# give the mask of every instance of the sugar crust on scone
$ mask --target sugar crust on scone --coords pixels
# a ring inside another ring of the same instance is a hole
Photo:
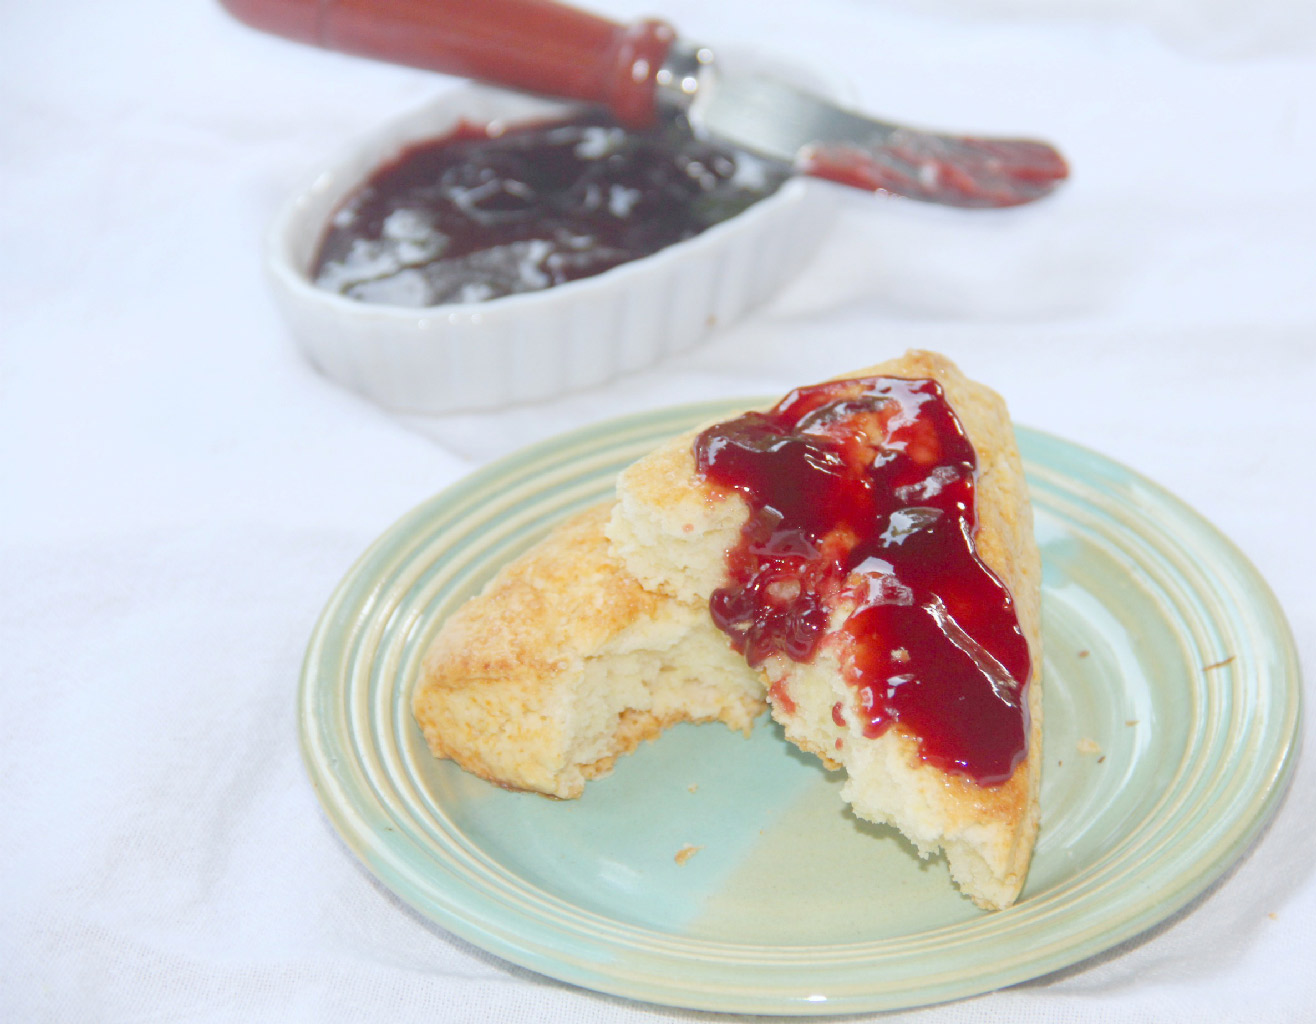
[[[613,503],[605,502],[576,515],[494,577],[480,595],[463,605],[443,626],[426,654],[411,706],[431,751],[498,785],[563,798],[579,797],[586,780],[608,773],[616,759],[676,722],[718,720],[746,734],[765,707],[761,686],[699,609],[645,589],[612,557],[604,531]]]

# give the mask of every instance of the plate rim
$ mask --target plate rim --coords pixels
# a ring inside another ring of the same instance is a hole
[[[862,991],[815,1001],[803,994],[790,999],[728,998],[726,992],[691,991],[689,983],[668,984],[607,969],[605,964],[571,955],[467,914],[452,892],[436,892],[398,869],[395,855],[370,828],[357,809],[343,805],[344,787],[318,749],[317,688],[325,645],[352,590],[388,550],[448,508],[470,501],[482,488],[521,465],[570,464],[570,446],[608,435],[612,443],[592,442],[610,449],[621,430],[642,432],[661,425],[668,436],[762,402],[744,398],[707,400],[646,410],[588,424],[521,447],[479,467],[403,514],[361,553],[335,587],[308,640],[298,688],[299,745],[305,767],[320,804],[338,835],[379,882],[436,925],[507,961],[570,984],[650,1003],[700,1010],[817,1016],[914,1007],[977,995],[1069,967],[1139,935],[1173,915],[1203,893],[1243,855],[1277,813],[1294,773],[1301,723],[1301,680],[1296,648],[1286,617],[1271,588],[1236,544],[1196,510],[1142,474],[1087,447],[1038,430],[1016,425],[1021,448],[1049,448],[1112,471],[1173,507],[1213,540],[1216,556],[1244,576],[1256,597],[1253,615],[1269,612],[1272,648],[1285,668],[1266,679],[1276,705],[1284,709],[1264,784],[1227,842],[1214,844],[1193,873],[1174,890],[1110,926],[1066,944],[946,982],[905,985],[905,996],[867,998]],[[990,916],[1010,915],[1016,906]]]

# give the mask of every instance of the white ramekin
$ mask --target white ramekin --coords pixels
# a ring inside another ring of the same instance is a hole
[[[692,347],[776,293],[816,249],[834,208],[832,185],[794,177],[775,194],[693,238],[592,277],[541,291],[491,300],[418,309],[362,303],[317,287],[307,275],[328,221],[343,200],[380,165],[414,142],[444,135],[462,119],[477,123],[540,120],[570,111],[567,105],[471,84],[456,89],[384,127],[319,172],[278,213],[267,235],[264,260],[281,311],[306,358],[327,376],[392,410],[431,414],[491,408],[534,401],[593,386]]]

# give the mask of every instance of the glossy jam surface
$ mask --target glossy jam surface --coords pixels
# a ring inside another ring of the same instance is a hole
[[[597,274],[696,235],[776,191],[789,174],[786,168],[697,140],[676,124],[640,133],[618,127],[602,115],[589,114],[567,121],[521,125],[497,134],[482,126],[464,125],[450,135],[412,147],[373,174],[333,217],[311,271],[318,286],[366,302],[413,307],[484,301],[508,295],[540,290]]]
[[[823,643],[833,645],[856,695],[852,707],[832,709],[837,724],[858,713],[865,736],[877,736],[898,722],[917,738],[925,761],[988,786],[1005,781],[1025,754],[1028,720],[1025,696],[1031,658],[1008,590],[977,557],[974,546],[976,455],[936,381],[865,377],[798,389],[767,413],[751,413],[704,430],[694,445],[697,464],[705,480],[740,493],[751,509],[738,545],[728,555],[728,582],[709,601],[712,618],[753,666],[776,654],[801,662],[811,661]],[[832,633],[828,623],[835,612],[844,617]]]

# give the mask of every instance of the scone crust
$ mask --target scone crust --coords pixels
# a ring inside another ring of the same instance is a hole
[[[463,605],[445,624],[427,652],[412,702],[414,715],[434,756],[452,759],[469,771],[501,786],[569,797],[574,786],[560,793],[562,724],[560,703],[570,696],[564,690],[583,655],[656,606],[660,599],[637,585],[631,577],[615,571],[599,533],[610,512],[607,503],[580,513],[527,553],[503,567],[479,596]]]
[[[574,515],[531,549],[502,568],[480,594],[459,608],[444,624],[426,652],[411,708],[432,753],[500,786],[564,798],[579,797],[585,781],[607,773],[618,757],[679,721],[719,719],[734,729],[747,732],[765,704],[753,685],[676,689],[676,699],[647,685],[680,660],[683,643],[711,632],[699,616],[640,585],[611,554],[604,530],[613,506],[610,500]],[[610,662],[627,665],[626,693],[600,693],[590,682],[592,670],[605,669]],[[593,702],[613,705],[593,731],[579,727],[581,708]],[[694,699],[679,700],[682,693],[694,693]]]

